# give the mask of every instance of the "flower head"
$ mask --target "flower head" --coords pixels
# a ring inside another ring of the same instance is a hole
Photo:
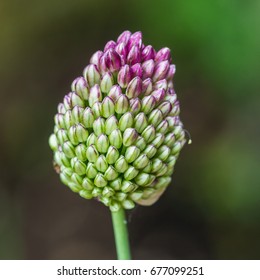
[[[132,209],[136,203],[143,205],[151,205],[158,199],[170,183],[176,160],[186,141],[182,123],[179,117],[179,102],[175,93],[172,80],[175,73],[175,65],[171,63],[170,48],[163,48],[156,52],[152,46],[143,44],[141,31],[132,34],[128,31],[124,31],[118,38],[116,42],[110,40],[106,45],[103,51],[98,51],[91,57],[90,62],[83,71],[83,76],[75,79],[72,84],[71,91],[64,98],[63,102],[58,105],[58,111],[55,117],[54,133],[49,137],[49,144],[54,153],[54,162],[62,182],[85,199],[96,198],[115,212],[122,207],[126,209]]]

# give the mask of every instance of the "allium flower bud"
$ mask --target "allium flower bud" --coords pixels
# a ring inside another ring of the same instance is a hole
[[[143,45],[141,32],[133,33],[126,31],[120,35],[116,41],[109,41],[105,46],[104,51],[98,51],[91,56],[90,63],[83,71],[83,76],[76,78],[71,85],[71,90],[58,106],[58,112],[54,118],[54,132],[49,139],[49,144],[54,153],[54,162],[60,175],[61,181],[71,189],[85,199],[95,198],[113,211],[117,211],[121,208],[132,209],[136,203],[143,205],[150,205],[157,201],[170,183],[175,164],[180,152],[186,141],[182,122],[179,117],[180,105],[173,87],[173,79],[176,69],[171,60],[170,48],[163,48],[156,53],[152,45]]]

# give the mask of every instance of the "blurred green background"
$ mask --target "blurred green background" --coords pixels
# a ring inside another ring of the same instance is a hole
[[[72,80],[81,74],[92,53],[103,48],[107,40],[114,39],[124,30],[143,31],[144,44],[151,44],[157,49],[166,46],[171,48],[174,62],[177,67],[174,83],[181,105],[181,117],[187,130],[192,134],[193,145],[185,146],[176,165],[172,183],[163,197],[152,207],[138,207],[129,213],[129,227],[134,259],[260,259],[260,153],[259,146],[260,94],[260,44],[259,39],[260,1],[222,0],[209,1],[205,0],[117,1],[64,1],[58,0],[34,1],[2,0],[0,4],[0,72],[1,85],[0,120],[1,131],[0,144],[0,259],[112,259],[116,257],[109,210],[95,201],[87,201],[74,194],[60,182],[52,167],[52,154],[48,146],[48,138],[53,129],[53,118],[58,103],[69,90]]]

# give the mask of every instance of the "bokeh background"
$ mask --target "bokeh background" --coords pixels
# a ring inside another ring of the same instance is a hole
[[[151,44],[157,49],[166,46],[171,48],[174,62],[177,67],[174,83],[181,103],[181,116],[186,128],[192,136],[193,144],[185,146],[176,165],[172,183],[163,197],[152,207],[138,207],[128,213],[129,228],[134,259],[260,259],[260,154],[259,150],[260,60],[259,25],[260,2],[255,0],[244,1],[240,0],[197,0],[123,1],[89,0],[67,1],[56,0],[36,1],[2,0],[0,4],[0,77],[1,81],[0,128],[0,259],[112,259],[116,257],[109,210],[95,201],[87,201],[74,194],[60,182],[52,167],[52,154],[48,146],[48,138],[53,129],[53,118],[58,103],[69,90],[72,80],[81,74],[92,53],[102,48],[107,40],[114,39],[124,30],[143,31],[144,44]]]

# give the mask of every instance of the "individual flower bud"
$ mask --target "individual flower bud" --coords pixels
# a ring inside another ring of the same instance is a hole
[[[166,61],[164,60],[170,61],[171,56],[170,49],[166,47],[161,49],[157,52],[157,53],[155,57],[156,64],[157,63],[158,63],[162,61]]]
[[[128,85],[126,91],[126,96],[129,98],[133,98],[137,97],[141,94],[142,90],[142,81],[140,77],[136,77],[132,79]]]
[[[133,98],[135,99],[131,99],[130,102],[130,112],[135,116],[140,112],[142,104],[141,103],[140,99],[138,98]]]
[[[143,152],[145,154],[146,154],[149,159],[150,159],[156,154],[157,150],[154,145],[151,144],[147,146]]]
[[[123,173],[128,169],[128,164],[124,156],[121,155],[117,161],[116,160],[114,167],[115,165],[115,169],[118,171],[116,172]]]
[[[156,100],[155,97],[154,97],[150,95],[151,96],[145,96],[142,100],[142,105],[141,109],[145,114],[149,114],[152,111],[156,104]]]
[[[146,145],[147,145],[146,142],[143,137],[139,136],[138,137],[135,143],[135,146],[141,150],[141,151],[145,149]]]
[[[176,156],[170,155],[167,160],[167,163],[168,167],[173,168],[175,164],[177,159]]]
[[[175,134],[173,133],[168,133],[165,138],[164,143],[164,144],[170,148],[172,148],[175,142],[176,138],[175,139]]]
[[[105,133],[105,120],[102,118],[100,117],[94,121],[93,125],[93,129],[96,136],[100,136],[98,135],[103,134]]]
[[[72,117],[72,113],[71,110],[67,110],[65,114],[64,115],[64,122],[66,129],[68,129],[75,124]]]
[[[98,173],[95,178],[94,180],[94,184],[98,187],[101,188],[101,187],[105,187],[107,185],[107,181],[104,176],[103,174],[99,173]]]
[[[142,154],[133,162],[133,166],[138,169],[142,169],[146,167],[149,162],[149,159],[146,154]]]
[[[71,179],[73,182],[74,183],[80,188],[81,188],[83,179],[82,180],[82,176],[78,175],[77,173],[73,173],[71,177]]]
[[[131,68],[132,72],[133,72],[133,76],[137,76],[141,78],[142,78],[143,74],[143,70],[141,64],[139,63],[134,64]]]
[[[171,153],[172,155],[176,155],[181,150],[182,146],[181,142],[177,141],[179,142],[176,142],[172,148]]]
[[[142,66],[143,70],[143,79],[150,78],[152,77],[154,71],[155,65],[154,60],[150,59],[152,60],[148,60],[144,62],[143,62]]]
[[[141,48],[142,44],[142,34],[139,30],[138,32],[133,33],[130,38],[129,41],[129,49],[131,49],[131,47],[135,45],[139,48]]]
[[[169,156],[171,152],[170,148],[168,146],[164,145],[160,147],[157,152],[158,158],[162,160],[162,161],[166,161]]]
[[[164,134],[165,133],[168,131],[169,125],[167,120],[163,120],[156,128],[156,132]]]
[[[104,74],[101,80],[100,87],[101,91],[104,93],[109,93],[109,92],[111,89],[114,83],[113,76],[111,73],[108,72]]]
[[[132,70],[129,66],[129,65],[125,64],[127,65],[122,66],[122,67],[119,72],[118,75],[117,79],[118,83],[119,84],[121,88],[126,88],[127,86],[131,80],[133,75],[133,71]]]
[[[98,157],[99,157],[99,154],[95,146],[96,145],[91,144],[93,145],[91,145],[88,147],[87,148],[86,152],[86,156],[89,162],[95,163],[96,162]]]
[[[110,135],[112,132],[114,130],[118,128],[118,122],[117,118],[114,115],[110,116],[110,117],[106,119],[105,124],[105,133],[106,135]]]
[[[118,37],[117,42],[118,44],[123,42],[123,43],[127,44],[131,36],[131,32],[129,31],[125,31]]]
[[[95,166],[97,170],[104,173],[107,169],[108,168],[108,164],[107,163],[104,155],[100,155],[97,159],[95,163]]]
[[[102,190],[104,190],[98,187],[95,187],[92,192],[93,197],[100,197],[102,193]]]
[[[143,172],[147,173],[151,173],[152,167],[152,162],[150,161],[145,168],[142,169]]]
[[[116,101],[115,108],[116,113],[121,114],[123,114],[128,111],[129,105],[129,99],[123,94],[121,94]]]
[[[108,95],[115,103],[119,97],[120,96],[122,95],[122,91],[120,87],[121,86],[116,85],[112,86],[112,87],[109,92]]]
[[[89,107],[85,108],[85,109],[82,114],[82,121],[83,125],[87,128],[92,128],[94,121],[94,115],[92,110]]]
[[[80,96],[83,100],[88,100],[89,92],[89,90],[87,82],[84,78],[85,77],[80,77],[75,80],[75,83],[74,88],[72,85],[72,91],[75,91],[79,97]]]
[[[96,119],[102,116],[102,103],[100,102],[95,102],[92,107],[93,108],[91,108],[94,115],[94,119]]]
[[[163,89],[160,89],[153,91],[151,94],[154,98],[155,96],[156,102],[161,102],[165,97],[165,90]]]
[[[57,132],[57,134],[56,134],[59,144],[61,144],[68,140],[68,136],[69,136],[66,131],[67,130],[61,129],[60,128]]]
[[[136,160],[140,153],[140,149],[135,146],[129,146],[131,147],[127,147],[125,154],[125,159],[126,159],[128,163],[130,163]]]
[[[106,160],[108,164],[114,164],[117,160],[119,157],[119,152],[114,146],[110,146],[108,149],[106,156]]]
[[[67,158],[63,152],[60,152],[60,160],[62,164],[63,165],[67,167],[70,167],[70,162],[68,158]]]
[[[150,95],[150,94],[152,91],[152,80],[149,78],[145,79],[142,83],[142,92],[144,96]]]
[[[100,59],[103,55],[103,52],[102,51],[99,51],[95,52],[92,56],[90,60],[90,63],[96,65],[98,68],[99,66]]]
[[[124,201],[127,197],[128,196],[127,193],[121,192],[117,192],[116,195],[117,200],[120,201]]]
[[[99,84],[100,82],[100,74],[96,65],[92,64],[90,64],[84,69],[83,74],[84,77],[87,81],[90,87],[92,87],[96,84]]]
[[[118,173],[114,167],[113,166],[109,166],[105,172],[104,174],[105,178],[109,181],[111,181],[117,178],[118,177]]]
[[[136,188],[137,187],[133,182],[124,180],[122,183],[122,185],[121,189],[123,192],[128,193],[134,191]]]
[[[63,103],[66,110],[68,110],[72,109],[73,105],[72,107],[72,103],[71,96],[69,95],[65,95],[64,100],[63,98]]]
[[[77,159],[72,167],[73,169],[78,175],[82,175],[86,174],[86,165],[81,161]]]
[[[67,142],[63,143],[62,148],[62,150],[64,153],[68,158],[72,158],[75,157],[75,149],[71,142],[69,141],[65,141]]]
[[[133,145],[136,140],[138,136],[138,135],[137,131],[133,128],[128,128],[124,131],[123,136],[123,142],[124,146],[126,146],[127,147]]]
[[[98,136],[96,144],[97,150],[101,153],[106,153],[107,151],[109,146],[109,142],[108,137],[104,134],[102,134]]]
[[[115,51],[120,55],[123,60],[124,64],[126,62],[126,58],[128,53],[127,46],[124,42],[122,42],[116,45],[118,46],[115,47]]]
[[[100,57],[99,64],[99,68],[100,72],[102,75],[106,73],[108,71],[106,63],[105,55],[104,54]]]
[[[88,147],[89,146],[93,144],[94,146],[96,144],[97,136],[96,137],[95,133],[91,133],[88,138],[86,143]]]
[[[120,69],[121,65],[121,59],[119,55],[116,51],[112,49],[108,49],[104,54],[104,57],[107,68],[112,72],[118,71]]]
[[[107,96],[103,99],[102,104],[102,113],[103,117],[108,118],[108,117],[113,115],[114,114],[115,106],[113,100],[109,97]]]
[[[135,168],[133,166],[129,166],[129,167],[124,174],[124,179],[129,181],[133,179],[138,175],[139,171]]]
[[[164,141],[165,137],[164,134],[160,133],[156,133],[155,138],[152,140],[151,144],[152,144],[158,149]]]
[[[102,190],[102,195],[106,197],[110,197],[114,195],[115,193],[115,192],[112,188],[108,187],[104,187],[103,192]]]
[[[155,82],[157,81],[165,78],[167,74],[169,67],[169,63],[166,59],[166,61],[162,61],[158,63],[155,67],[153,77],[153,81]]]
[[[90,90],[89,97],[89,101],[88,99],[89,105],[91,108],[95,102],[102,101],[102,93],[101,93],[99,85],[94,85]]]
[[[115,48],[117,44],[112,40],[111,40],[107,42],[104,48],[104,52],[108,51],[110,49],[114,49]]]
[[[172,106],[170,102],[166,101],[162,103],[157,107],[157,108],[162,112],[163,116],[164,117],[168,115],[172,109]]]
[[[121,207],[119,203],[115,201],[112,201],[109,206],[110,211],[113,212],[117,212]]]
[[[158,109],[154,109],[149,115],[148,118],[148,122],[154,126],[155,127],[163,120],[163,116],[162,112]]]
[[[139,173],[135,178],[135,183],[140,186],[144,186],[148,185],[151,180],[150,176],[153,176],[146,173],[142,172],[143,173]]]
[[[164,165],[157,171],[155,175],[157,176],[155,177],[159,177],[165,175],[167,171],[168,171],[167,166],[166,164],[162,164]]]
[[[86,153],[87,149],[87,147],[83,144],[79,144],[79,145],[75,147],[75,153],[77,158],[82,161],[86,161],[87,159]]]
[[[160,80],[155,83],[154,84],[154,90],[159,89],[164,89],[166,91],[168,87],[168,83],[166,79],[161,79],[163,80]]]
[[[162,159],[161,161],[159,158],[156,158],[152,160],[152,168],[151,172],[154,173],[161,169],[163,165]]]
[[[59,113],[55,115],[54,120],[55,123],[57,127],[62,129],[65,128],[64,116],[63,114],[59,114]]]
[[[123,140],[121,132],[119,129],[117,129],[113,131],[112,132],[109,136],[109,140],[110,144],[118,149],[122,146]]]
[[[84,101],[79,97],[81,96],[77,95],[74,91],[71,95],[71,101],[72,107],[76,106],[77,105],[81,107],[85,106],[84,105]]]
[[[110,181],[110,185],[114,190],[118,190],[117,191],[121,189],[122,183],[122,179],[123,178],[119,177],[118,178],[114,180],[111,182]]]
[[[87,165],[86,170],[86,174],[87,178],[92,179],[94,179],[96,177],[97,173],[98,173],[96,168],[93,163],[90,163],[90,161]]]
[[[127,57],[127,62],[129,65],[133,65],[137,63],[140,63],[141,61],[141,53],[139,48],[135,45],[134,45],[130,50]]]
[[[148,125],[144,131],[143,131],[141,135],[145,140],[148,144],[149,143],[154,140],[156,133],[156,131],[153,125],[149,125],[149,127]]]
[[[85,129],[83,125],[79,124],[78,123],[75,127],[75,134],[78,142],[83,142],[87,141],[88,135],[88,130]]]
[[[58,142],[57,138],[55,134],[52,134],[49,138],[49,146],[50,146],[52,150],[57,151],[58,149]]]
[[[78,106],[77,104],[72,110],[71,112],[73,123],[77,124],[80,123],[81,123],[84,109],[83,108]]]
[[[176,124],[177,120],[177,118],[172,116],[168,116],[167,118],[166,116],[167,123],[168,121],[168,127],[169,125],[168,130],[171,131],[174,129],[174,128]]]
[[[176,66],[173,64],[172,63],[169,67],[166,77],[167,81],[168,81],[172,80],[174,75],[176,71]]]
[[[139,134],[143,132],[143,131],[148,125],[148,121],[144,113],[142,112],[138,114],[137,114],[135,118],[134,119],[134,127]]]
[[[121,116],[121,117],[119,121],[119,128],[123,133],[127,128],[131,128],[133,126],[134,120],[133,115],[129,112],[128,112]]]
[[[58,113],[63,114],[65,114],[66,110],[64,104],[63,103],[59,103],[57,107],[57,109]]]
[[[146,46],[142,51],[142,61],[152,60],[154,59],[156,54],[154,48],[150,45]]]
[[[80,189],[79,194],[82,198],[89,199],[93,198],[93,196],[91,192],[85,190],[81,190]]]

